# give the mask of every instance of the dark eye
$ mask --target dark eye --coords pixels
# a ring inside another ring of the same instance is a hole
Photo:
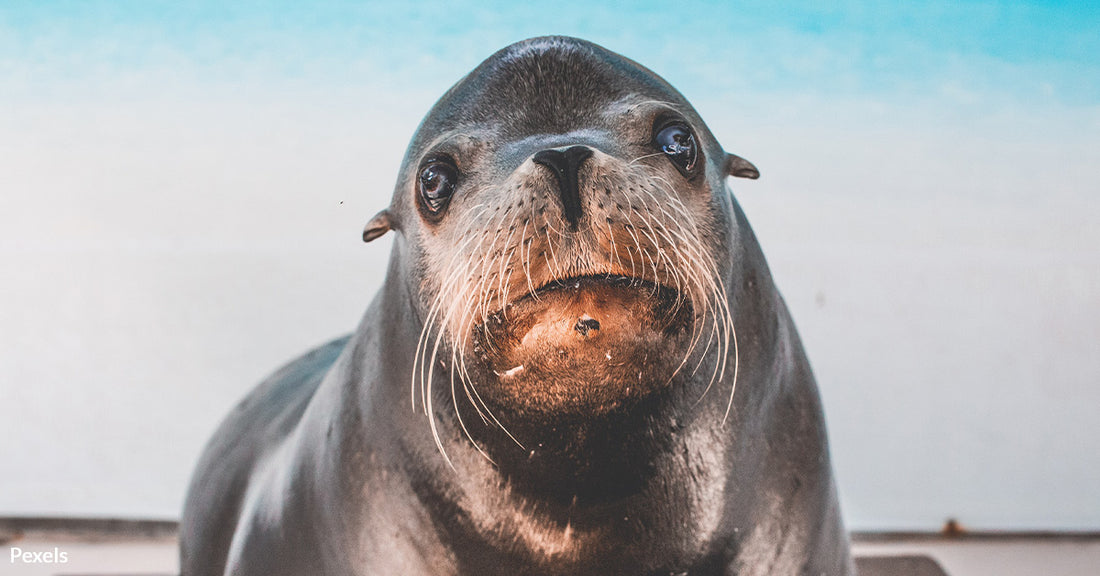
[[[447,204],[454,192],[458,177],[457,170],[454,165],[446,161],[435,161],[422,168],[419,177],[419,191],[425,205],[430,212],[438,214]]]
[[[697,148],[694,136],[685,124],[675,123],[664,127],[655,135],[655,145],[668,156],[671,161],[683,172],[689,172],[694,168],[697,158]]]

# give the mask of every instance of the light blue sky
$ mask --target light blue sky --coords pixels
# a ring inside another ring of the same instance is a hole
[[[13,95],[41,83],[110,81],[115,75],[162,68],[204,81],[219,82],[258,77],[340,84],[373,83],[387,89],[438,92],[498,47],[529,36],[554,33],[582,36],[634,57],[668,77],[686,92],[723,90],[728,93],[811,94],[833,97],[868,94],[889,99],[937,99],[965,94],[983,99],[1024,101],[1034,105],[1096,106],[1100,99],[1100,5],[1090,2],[835,2],[824,8],[820,2],[637,2],[607,3],[584,1],[515,4],[508,2],[281,2],[265,3],[47,2],[6,2],[0,8],[0,83]]]

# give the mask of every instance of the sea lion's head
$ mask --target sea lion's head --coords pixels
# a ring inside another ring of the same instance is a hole
[[[657,409],[676,396],[696,401],[733,371],[735,338],[727,291],[737,246],[726,176],[757,178],[753,164],[724,151],[693,108],[673,87],[639,64],[583,40],[548,36],[514,44],[493,55],[449,90],[426,116],[409,146],[391,205],[369,223],[363,237],[368,241],[394,228],[402,234],[398,246],[410,264],[406,277],[423,330],[415,360],[413,400],[429,410],[434,387],[448,387],[462,427],[499,459],[502,448],[493,448],[490,429],[502,431],[517,443],[552,451],[548,431],[572,430],[558,448],[577,450],[576,425],[619,422]],[[731,389],[717,395],[724,409]]]

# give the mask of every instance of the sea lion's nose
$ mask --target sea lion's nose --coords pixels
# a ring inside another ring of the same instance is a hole
[[[593,150],[586,146],[576,145],[563,149],[548,149],[537,152],[532,158],[534,162],[550,168],[554,173],[559,185],[559,192],[562,202],[564,215],[575,231],[582,214],[581,201],[579,196],[578,173],[580,167],[584,161],[593,155]]]

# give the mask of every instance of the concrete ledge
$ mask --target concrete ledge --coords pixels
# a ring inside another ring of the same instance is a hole
[[[91,542],[130,541],[156,541],[175,539],[178,531],[178,521],[172,520],[122,519],[86,518],[58,518],[0,517],[0,544],[25,538]]]
[[[52,538],[61,537],[138,540],[146,538],[156,540],[176,537],[178,530],[178,521],[173,519],[111,518],[53,517],[0,517],[0,542],[21,535],[31,536],[47,535]],[[1008,541],[1018,540],[1039,541],[1100,541],[1100,531],[968,531],[946,534],[940,531],[919,532],[915,531],[853,531],[850,536],[854,543],[927,542]]]
[[[861,576],[1033,576],[1095,576],[1100,565],[1100,532],[980,532],[958,531],[950,534],[930,532],[857,532],[852,534],[852,548]],[[78,518],[25,518],[0,518],[0,549],[6,556],[7,548],[18,547],[33,551],[50,551],[56,547],[68,553],[71,561],[62,572],[51,566],[27,566],[18,568],[12,576],[103,576],[112,574],[172,576],[178,565],[177,537],[178,523],[173,520]]]
[[[859,576],[948,576],[941,566],[931,558],[927,556],[869,556],[865,557],[857,557],[855,561]]]

